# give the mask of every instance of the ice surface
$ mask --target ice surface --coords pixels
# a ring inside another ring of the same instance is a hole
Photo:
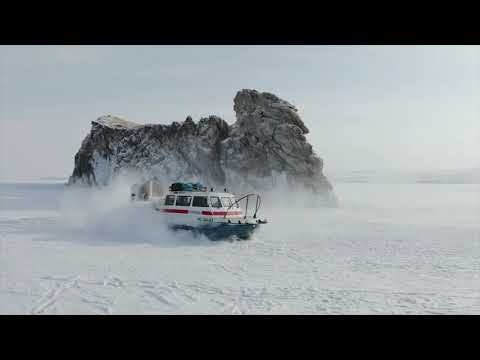
[[[0,313],[5,314],[258,314],[376,314],[480,314],[480,185],[422,184],[336,184],[336,191],[342,205],[338,208],[305,208],[295,203],[288,210],[272,200],[261,211],[270,221],[251,240],[211,242],[204,238],[193,238],[187,233],[172,234],[166,230],[157,213],[142,205],[130,206],[128,199],[128,184],[120,184],[104,190],[71,189],[60,184],[0,184]]]

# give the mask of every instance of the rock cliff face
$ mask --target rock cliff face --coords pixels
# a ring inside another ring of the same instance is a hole
[[[201,118],[197,124],[189,116],[182,123],[141,125],[108,115],[92,121],[92,129],[83,142],[75,157],[75,167],[68,184],[106,185],[116,176],[124,172],[134,173],[145,178],[156,176],[166,182],[183,181],[201,181],[209,186],[224,187],[237,191],[273,189],[278,183],[285,183],[292,187],[303,188],[332,199],[332,187],[322,172],[324,162],[314,152],[305,136],[309,130],[298,115],[294,106],[270,93],[260,93],[255,90],[241,90],[235,95],[234,104],[237,120],[231,127],[222,119],[216,116]]]

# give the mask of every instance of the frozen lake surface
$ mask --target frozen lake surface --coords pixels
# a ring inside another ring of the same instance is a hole
[[[0,184],[0,314],[344,314],[480,314],[480,185],[428,184],[334,184],[341,208],[305,208],[297,206],[287,209],[265,205],[261,214],[270,220],[250,241],[230,241],[212,242],[204,238],[194,238],[187,234],[171,234],[160,222],[157,214],[147,208],[128,206],[128,188],[119,188],[101,191],[67,189],[62,183],[33,183]]]

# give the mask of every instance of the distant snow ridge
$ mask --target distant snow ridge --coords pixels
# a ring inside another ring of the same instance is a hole
[[[155,124],[141,125],[109,115],[93,121],[90,133],[84,140],[75,157],[75,167],[68,184],[107,185],[120,173],[134,173],[146,178],[155,176],[167,182],[182,181],[200,181],[211,186],[226,187],[233,191],[269,190],[282,181],[292,187],[305,189],[321,195],[330,201],[335,201],[331,184],[323,174],[323,160],[315,154],[305,137],[309,130],[298,115],[294,106],[272,94],[245,89],[238,92],[233,100],[237,121],[230,127],[223,119],[214,115],[201,119],[196,124],[189,115],[183,123],[175,122],[169,125]]]

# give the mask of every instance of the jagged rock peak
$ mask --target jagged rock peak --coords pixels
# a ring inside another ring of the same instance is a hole
[[[92,123],[97,124],[107,127],[117,129],[130,129],[137,128],[143,126],[143,125],[132,122],[113,115],[106,115],[98,118]]]
[[[309,131],[297,113],[298,111],[296,107],[290,103],[280,98],[273,94],[266,92],[261,93],[253,89],[244,89],[236,93],[234,100],[234,110],[237,114],[237,117],[249,115],[274,119],[281,122],[290,123],[300,128],[303,134],[307,134]]]

